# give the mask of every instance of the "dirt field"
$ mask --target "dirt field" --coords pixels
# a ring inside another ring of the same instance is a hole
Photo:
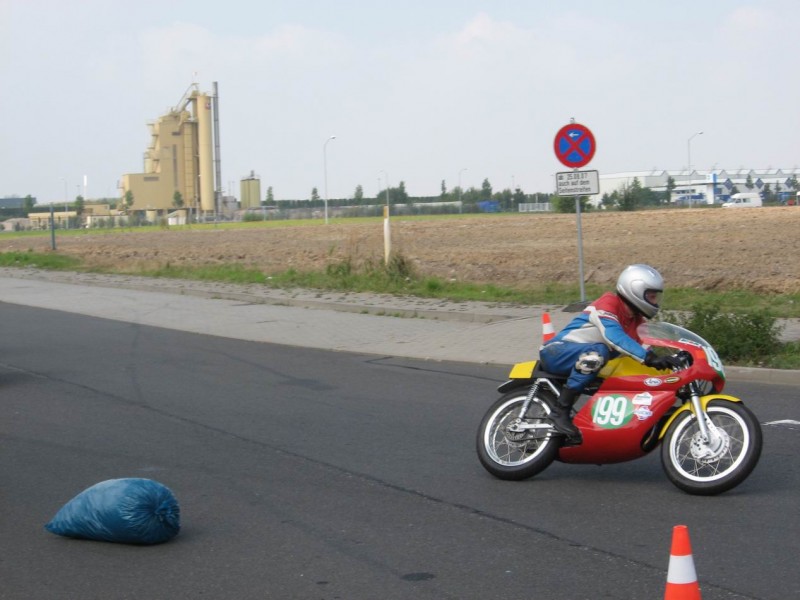
[[[800,208],[778,207],[749,209],[693,209],[583,214],[582,222],[585,281],[606,284],[613,282],[624,265],[636,262],[650,263],[660,270],[669,285],[723,290],[746,289],[767,293],[800,293]],[[197,227],[147,232],[132,230],[57,237],[57,252],[81,258],[87,264],[132,271],[163,265],[240,263],[269,273],[288,269],[317,270],[342,259],[382,261],[383,254],[383,224],[338,222],[323,226],[250,227],[242,229],[209,229]],[[548,282],[576,283],[578,276],[576,215],[550,214],[526,214],[419,220],[392,218],[392,248],[413,261],[420,275],[505,285],[538,284]],[[50,251],[50,237],[0,238],[0,251]]]

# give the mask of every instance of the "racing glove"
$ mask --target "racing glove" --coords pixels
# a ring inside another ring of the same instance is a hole
[[[682,361],[676,356],[669,355],[665,356],[657,356],[652,350],[648,350],[644,362],[646,366],[660,370],[675,370],[682,367]]]

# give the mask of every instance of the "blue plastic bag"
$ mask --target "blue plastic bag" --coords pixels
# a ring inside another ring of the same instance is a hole
[[[125,478],[104,481],[87,488],[63,506],[44,528],[52,533],[73,538],[133,544],[156,544],[165,542],[177,535],[180,529],[180,511],[178,503],[171,491],[165,486],[153,480],[137,478]]]

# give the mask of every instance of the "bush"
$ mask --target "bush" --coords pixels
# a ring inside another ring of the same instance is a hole
[[[353,263],[352,259],[349,256],[340,261],[326,265],[326,273],[329,277],[344,280],[352,276],[354,272]]]
[[[710,306],[696,305],[690,309],[690,313],[683,315],[675,313],[664,313],[662,320],[673,322],[696,333],[708,341],[722,358],[730,361],[762,363],[765,357],[780,353],[783,347],[779,337],[781,329],[776,320],[768,311],[757,311],[739,314],[728,314],[720,313],[718,308]]]
[[[575,196],[566,196],[562,197],[557,195],[551,197],[550,201],[554,211],[560,213],[575,213],[576,209]],[[580,196],[580,206],[582,212],[587,212],[593,209],[593,205],[589,203],[588,196]]]
[[[412,261],[400,253],[392,253],[387,264],[384,268],[389,279],[397,282],[406,281],[416,278],[415,268]]]

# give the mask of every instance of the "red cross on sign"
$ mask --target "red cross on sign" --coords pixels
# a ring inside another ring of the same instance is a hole
[[[586,127],[576,123],[572,123],[561,128],[556,135],[554,141],[554,148],[556,156],[561,163],[570,168],[579,168],[588,164],[593,158],[596,148],[595,138],[591,131]]]

